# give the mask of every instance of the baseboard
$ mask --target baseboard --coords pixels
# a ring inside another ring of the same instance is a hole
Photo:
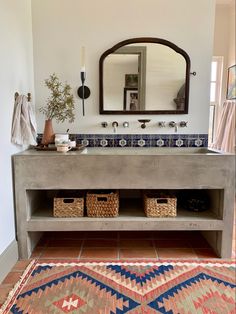
[[[17,241],[15,240],[11,242],[11,243],[0,256],[0,284],[6,276],[11,270],[13,266],[14,266],[18,259],[18,248]]]

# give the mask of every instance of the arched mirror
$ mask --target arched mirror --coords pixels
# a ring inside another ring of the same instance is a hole
[[[167,40],[156,38],[134,38],[128,40],[122,41],[103,53],[100,59],[99,65],[100,103],[100,114],[188,114],[189,91],[190,59],[187,53],[183,50]]]

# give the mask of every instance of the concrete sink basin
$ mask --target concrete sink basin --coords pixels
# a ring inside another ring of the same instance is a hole
[[[205,148],[187,148],[165,147],[89,147],[84,149],[81,153],[81,154],[88,155],[194,155],[198,154],[202,155],[215,154],[219,154],[219,152]]]

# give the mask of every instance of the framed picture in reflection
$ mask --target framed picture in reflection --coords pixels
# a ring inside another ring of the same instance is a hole
[[[138,88],[138,74],[125,74],[125,87],[128,88]]]
[[[232,100],[236,99],[236,65],[235,65],[228,68],[228,73],[227,88],[227,92],[226,99],[228,100]]]
[[[124,88],[124,110],[129,111],[134,111],[139,110],[138,93],[138,88]]]

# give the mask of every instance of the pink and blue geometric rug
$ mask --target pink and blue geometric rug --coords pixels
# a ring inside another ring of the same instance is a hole
[[[235,313],[236,297],[235,261],[214,260],[210,261],[177,261],[139,262],[103,262],[51,261],[47,262],[33,261],[28,267],[20,280],[0,310],[1,314],[11,313],[18,314],[61,314],[66,313],[75,314],[150,314],[154,313],[183,314],[197,313],[222,314]]]

